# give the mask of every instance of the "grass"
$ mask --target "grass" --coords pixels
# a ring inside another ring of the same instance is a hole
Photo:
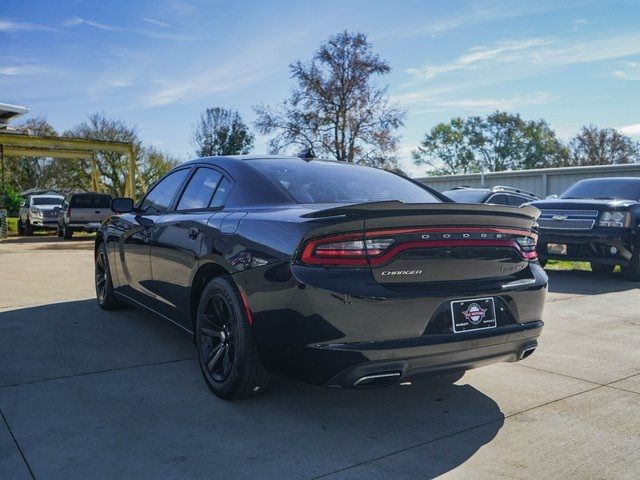
[[[545,270],[556,271],[578,270],[579,271],[591,271],[590,264],[589,262],[573,261],[553,260],[549,260],[545,267]],[[619,271],[621,267],[616,266],[614,271]]]
[[[18,219],[17,217],[7,217],[8,229],[9,234],[15,234],[17,233]]]

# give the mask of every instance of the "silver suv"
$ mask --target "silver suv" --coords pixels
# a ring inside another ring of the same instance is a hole
[[[19,213],[18,230],[20,235],[32,236],[35,229],[56,229],[58,225],[58,211],[64,200],[63,195],[47,194],[40,195],[31,195],[26,197],[20,208]]]
[[[102,222],[113,213],[110,207],[112,197],[107,194],[88,192],[71,194],[66,198],[59,211],[57,219],[58,225],[58,236],[67,239],[71,239],[74,232],[80,231],[91,232],[96,232]]]

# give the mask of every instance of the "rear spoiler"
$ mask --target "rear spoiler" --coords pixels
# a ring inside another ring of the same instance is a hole
[[[338,216],[356,216],[360,218],[387,216],[422,215],[449,213],[454,214],[461,214],[473,212],[488,214],[497,214],[516,217],[526,217],[534,221],[538,218],[541,212],[536,208],[530,205],[518,207],[486,204],[442,203],[432,203],[414,204],[397,201],[385,201],[346,205],[310,212],[301,216],[308,218],[320,218]]]

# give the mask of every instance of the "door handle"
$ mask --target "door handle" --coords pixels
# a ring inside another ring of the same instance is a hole
[[[197,228],[189,228],[188,231],[188,235],[189,239],[195,240],[198,236],[200,232],[201,231]]]

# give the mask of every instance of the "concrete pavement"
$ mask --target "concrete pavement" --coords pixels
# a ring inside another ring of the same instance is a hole
[[[551,272],[552,287],[539,349],[529,358],[517,364],[500,364],[469,372],[453,386],[443,381],[425,382],[411,386],[367,391],[334,391],[276,379],[267,393],[245,401],[224,402],[211,395],[200,376],[190,338],[161,320],[133,309],[114,312],[100,311],[93,298],[92,244],[85,241],[63,242],[53,239],[24,243],[11,239],[0,244],[0,479],[220,478],[341,479],[485,478],[517,479],[544,478],[637,478],[640,467],[640,349],[640,298],[638,285],[621,280],[618,275],[598,276],[589,272]]]

